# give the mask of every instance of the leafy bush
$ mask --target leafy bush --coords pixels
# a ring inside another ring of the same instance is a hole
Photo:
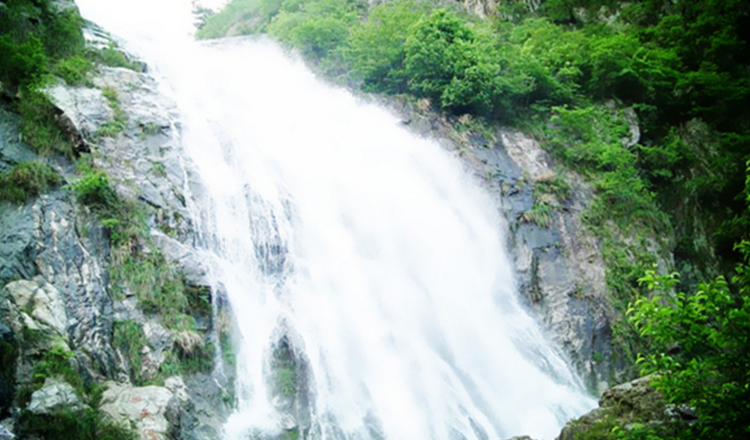
[[[48,62],[83,54],[85,43],[81,29],[83,22],[77,11],[73,8],[62,10],[50,0],[15,0],[3,5],[0,11],[0,70],[0,80],[14,87],[21,86],[28,86],[39,81],[40,76],[48,71]]]
[[[296,2],[287,2],[283,3],[278,13],[271,21],[267,28],[268,33],[276,37],[281,41],[300,50],[304,56],[321,61],[345,42],[350,29],[359,19],[358,9],[361,4],[354,0],[312,0],[303,6]]]
[[[10,87],[28,86],[39,81],[47,68],[47,58],[44,53],[41,40],[32,35],[25,41],[19,44],[14,42],[10,34],[0,35],[0,78],[0,82]]]
[[[394,93],[406,92],[407,77],[404,70],[405,51],[404,46],[412,26],[429,10],[427,4],[407,0],[382,3],[374,7],[362,24],[353,28],[349,36],[347,48],[343,49],[346,62],[352,69],[352,77],[363,82],[363,88],[367,91]]]
[[[62,78],[68,85],[88,85],[87,77],[90,71],[92,71],[94,66],[90,60],[80,55],[76,55],[62,60],[52,69],[52,73]]]
[[[44,163],[38,162],[23,162],[14,166],[8,170],[0,174],[0,200],[5,200],[15,203],[23,203],[27,200],[40,194],[61,183],[61,178],[57,172]]]
[[[140,71],[139,65],[128,58],[114,43],[110,43],[109,47],[95,50],[89,50],[86,57],[97,63],[112,67],[121,67],[136,71]]]
[[[279,367],[275,373],[275,388],[277,392],[284,396],[294,396],[296,392],[297,386],[296,384],[297,380],[295,371],[291,368],[287,367]]]
[[[650,341],[650,353],[639,358],[644,373],[659,373],[653,385],[673,404],[690,406],[699,414],[699,422],[691,426],[682,438],[720,439],[724,440],[745,439],[750,435],[750,380],[747,366],[750,362],[750,242],[743,242],[738,246],[744,257],[744,262],[739,265],[732,280],[738,289],[734,291],[722,276],[700,286],[692,295],[674,291],[680,278],[675,274],[658,276],[652,269],[640,280],[652,294],[650,298],[642,297],[635,301],[629,311],[629,318],[637,327],[641,335]]]
[[[87,168],[80,179],[72,184],[72,188],[76,195],[79,202],[91,208],[98,213],[108,213],[116,210],[119,203],[117,196],[114,190],[110,185],[108,176],[103,172]]]
[[[61,345],[55,345],[44,353],[42,359],[34,365],[33,376],[33,383],[36,388],[40,388],[48,377],[62,376],[66,382],[73,386],[79,394],[83,395],[84,387],[83,379],[72,363],[75,354],[66,347]]]

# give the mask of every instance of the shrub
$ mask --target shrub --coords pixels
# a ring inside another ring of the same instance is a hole
[[[121,67],[136,71],[141,71],[136,63],[132,61],[120,50],[112,43],[110,43],[109,47],[95,50],[89,50],[86,57],[97,63],[112,67]]]
[[[62,60],[53,68],[52,73],[62,78],[68,85],[83,85],[88,84],[87,78],[88,74],[92,71],[94,66],[90,60],[82,56],[77,55]]]
[[[8,170],[0,174],[0,200],[5,200],[14,203],[23,203],[27,200],[40,194],[61,183],[61,178],[57,172],[44,163],[38,162],[23,162],[14,166]]]
[[[303,55],[318,61],[322,60],[343,44],[347,37],[350,29],[359,20],[358,5],[354,0],[316,0],[306,3],[303,8],[294,2],[284,3],[279,12],[270,23],[267,29],[268,33],[276,37],[284,43],[301,51]]]
[[[57,123],[58,110],[43,93],[27,89],[18,104],[17,108],[22,117],[21,132],[21,138],[39,154],[46,155],[56,152],[70,158],[74,156],[74,147],[67,133]]]
[[[79,202],[91,208],[95,211],[101,213],[110,212],[116,210],[118,203],[118,199],[116,194],[109,182],[108,176],[103,172],[90,169],[85,169],[84,174],[80,179],[72,184],[72,188],[76,195]]]
[[[29,36],[27,40],[19,44],[14,41],[10,34],[0,35],[0,78],[0,82],[12,87],[27,86],[38,82],[46,71],[47,60],[41,40],[33,35]]]
[[[45,382],[46,378],[58,376],[62,376],[66,382],[73,386],[80,395],[83,395],[83,380],[80,374],[72,363],[74,356],[73,352],[63,345],[55,345],[44,353],[42,359],[34,365],[33,376],[33,383],[38,390]]]
[[[344,53],[344,59],[351,68],[353,77],[363,82],[363,88],[367,91],[394,93],[405,93],[407,78],[404,71],[405,50],[404,45],[412,27],[427,11],[427,3],[416,3],[410,0],[402,0],[393,2],[381,3],[373,8],[363,23],[351,30]]]
[[[640,296],[628,310],[629,318],[637,327],[641,335],[650,341],[649,353],[638,358],[644,373],[660,373],[652,384],[670,403],[692,407],[699,414],[699,422],[690,426],[684,438],[719,439],[724,440],[745,439],[750,433],[750,379],[747,366],[750,362],[750,252],[750,242],[742,242],[738,247],[744,257],[743,263],[739,264],[732,280],[736,288],[734,292],[725,278],[720,276],[710,282],[699,285],[696,291],[690,294],[675,291],[679,279],[677,274],[657,275],[652,269],[640,280],[652,294],[650,298]]]
[[[295,371],[291,368],[287,367],[280,367],[276,370],[275,377],[275,387],[277,392],[284,396],[290,397],[295,395],[297,387],[296,382],[297,380]]]
[[[527,75],[517,69],[507,56],[501,53],[488,30],[479,25],[473,25],[465,18],[446,9],[437,9],[413,25],[404,45],[405,55],[404,65],[409,90],[418,97],[426,97],[443,109],[455,114],[469,113],[484,116],[510,116],[513,112],[513,101],[531,91],[531,84]]]

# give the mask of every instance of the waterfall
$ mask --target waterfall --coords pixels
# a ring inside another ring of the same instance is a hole
[[[460,161],[435,143],[409,133],[392,114],[316,79],[301,63],[263,39],[239,38],[201,44],[190,39],[190,2],[186,0],[78,0],[84,15],[126,40],[128,49],[145,59],[167,93],[178,103],[185,154],[195,163],[204,196],[194,215],[215,288],[227,293],[242,338],[238,350],[237,409],[225,426],[226,440],[273,439],[293,428],[305,439],[471,440],[502,439],[524,434],[540,439],[554,439],[564,422],[594,406],[574,374],[519,303],[496,203],[462,167]]]

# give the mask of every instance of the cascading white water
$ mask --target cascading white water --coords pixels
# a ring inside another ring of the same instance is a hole
[[[83,14],[126,40],[130,50],[145,58],[180,108],[184,148],[198,169],[208,199],[196,212],[215,283],[228,294],[243,339],[238,355],[238,408],[226,426],[226,439],[271,438],[298,420],[306,439],[376,439],[400,440],[499,439],[525,434],[541,439],[553,439],[565,421],[593,407],[593,401],[517,301],[512,271],[504,252],[501,222],[492,199],[462,170],[459,161],[437,145],[409,134],[394,116],[374,106],[362,104],[346,92],[320,83],[301,65],[268,42],[242,38],[200,45],[190,39],[190,4],[189,0],[78,0]],[[296,400],[281,396],[274,378],[274,358],[283,344],[295,360]]]

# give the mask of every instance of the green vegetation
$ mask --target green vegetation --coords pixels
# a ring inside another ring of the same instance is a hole
[[[272,384],[273,388],[273,392],[286,397],[292,397],[296,394],[298,381],[297,372],[297,364],[288,342],[285,337],[278,343],[273,352],[272,364],[271,366],[274,372],[274,379]]]
[[[67,84],[76,86],[81,85],[91,85],[87,75],[94,69],[94,64],[87,58],[80,55],[76,55],[62,60],[55,65],[52,69],[53,74],[63,79]]]
[[[275,373],[275,388],[277,392],[284,396],[290,397],[296,395],[296,375],[294,370],[288,367],[279,367]]]
[[[89,49],[86,53],[86,58],[92,62],[111,67],[121,67],[136,71],[141,71],[140,67],[137,63],[132,61],[119,49],[115,43],[110,42],[108,47],[100,49]]]
[[[121,322],[115,322],[113,326],[113,332],[112,345],[120,351],[128,362],[130,377],[133,382],[137,384],[142,383],[141,371],[142,367],[141,353],[143,348],[149,344],[143,330],[139,324],[133,321],[123,321]]]
[[[25,91],[24,98],[15,103],[17,112],[22,116],[21,139],[41,155],[49,155],[53,153],[58,153],[71,159],[74,154],[74,147],[69,136],[57,123],[58,110],[43,93],[30,89]]]
[[[36,414],[23,410],[18,419],[16,431],[35,438],[43,438],[47,440],[67,440],[71,439],[82,440],[134,440],[138,437],[136,433],[127,427],[113,423],[101,416],[97,410],[92,408],[87,408],[79,412],[69,411],[61,411],[51,414]]]
[[[196,317],[206,318],[211,316],[210,292],[204,287],[192,286],[186,282],[175,266],[169,263],[161,252],[153,248],[146,219],[147,213],[135,203],[122,200],[117,196],[106,174],[91,168],[81,159],[79,168],[82,176],[70,186],[80,202],[87,206],[98,216],[108,233],[112,248],[109,259],[110,286],[114,295],[121,298],[128,294],[135,294],[141,310],[150,315],[158,315],[164,325],[175,333],[174,347],[167,353],[167,360],[162,367],[161,378],[174,374],[208,372],[213,368],[215,347],[196,332]],[[115,324],[113,342],[128,359],[131,370],[131,378],[137,383],[145,383],[140,373],[141,368],[140,351],[147,343],[142,330],[135,322],[126,321]]]
[[[32,379],[32,383],[36,389],[41,388],[47,378],[61,376],[64,380],[75,388],[78,394],[82,396],[85,394],[83,379],[73,363],[74,353],[64,345],[57,344],[44,353],[40,361],[35,364]]]
[[[673,437],[660,437],[686,439],[693,438],[730,440],[747,438],[750,433],[750,380],[747,367],[750,363],[750,253],[750,242],[744,241],[737,247],[744,256],[744,262],[738,265],[731,285],[722,275],[700,286],[691,294],[674,292],[679,280],[677,274],[657,275],[652,269],[640,280],[653,295],[637,298],[629,312],[629,317],[649,344],[648,353],[638,358],[644,373],[659,373],[653,384],[671,404],[688,406],[698,412],[699,422]],[[643,438],[650,430],[642,426],[639,435]]]
[[[550,227],[554,214],[562,209],[566,200],[571,196],[572,188],[562,177],[554,174],[538,176],[534,183],[532,196],[533,194],[534,205],[532,209],[526,212],[521,216],[521,220],[527,222],[532,222],[541,227]]]
[[[83,171],[83,176],[71,185],[72,188],[79,202],[87,206],[98,213],[113,213],[118,209],[119,201],[114,190],[110,185],[108,176],[104,173],[87,167]]]
[[[82,20],[75,9],[60,10],[60,6],[51,0],[15,0],[4,3],[0,11],[0,82],[3,88],[17,97],[10,102],[23,119],[21,130],[22,139],[41,154],[60,153],[69,157],[73,156],[74,148],[69,138],[58,125],[56,120],[57,110],[38,89],[46,82],[45,76],[50,73],[55,74],[74,84],[85,83],[86,74],[90,69],[90,63],[84,59],[84,39],[81,30]]]
[[[14,203],[23,203],[29,199],[47,191],[55,186],[60,184],[62,180],[58,173],[47,165],[41,162],[22,162],[12,167],[4,172],[0,173],[0,201],[5,200]]]

